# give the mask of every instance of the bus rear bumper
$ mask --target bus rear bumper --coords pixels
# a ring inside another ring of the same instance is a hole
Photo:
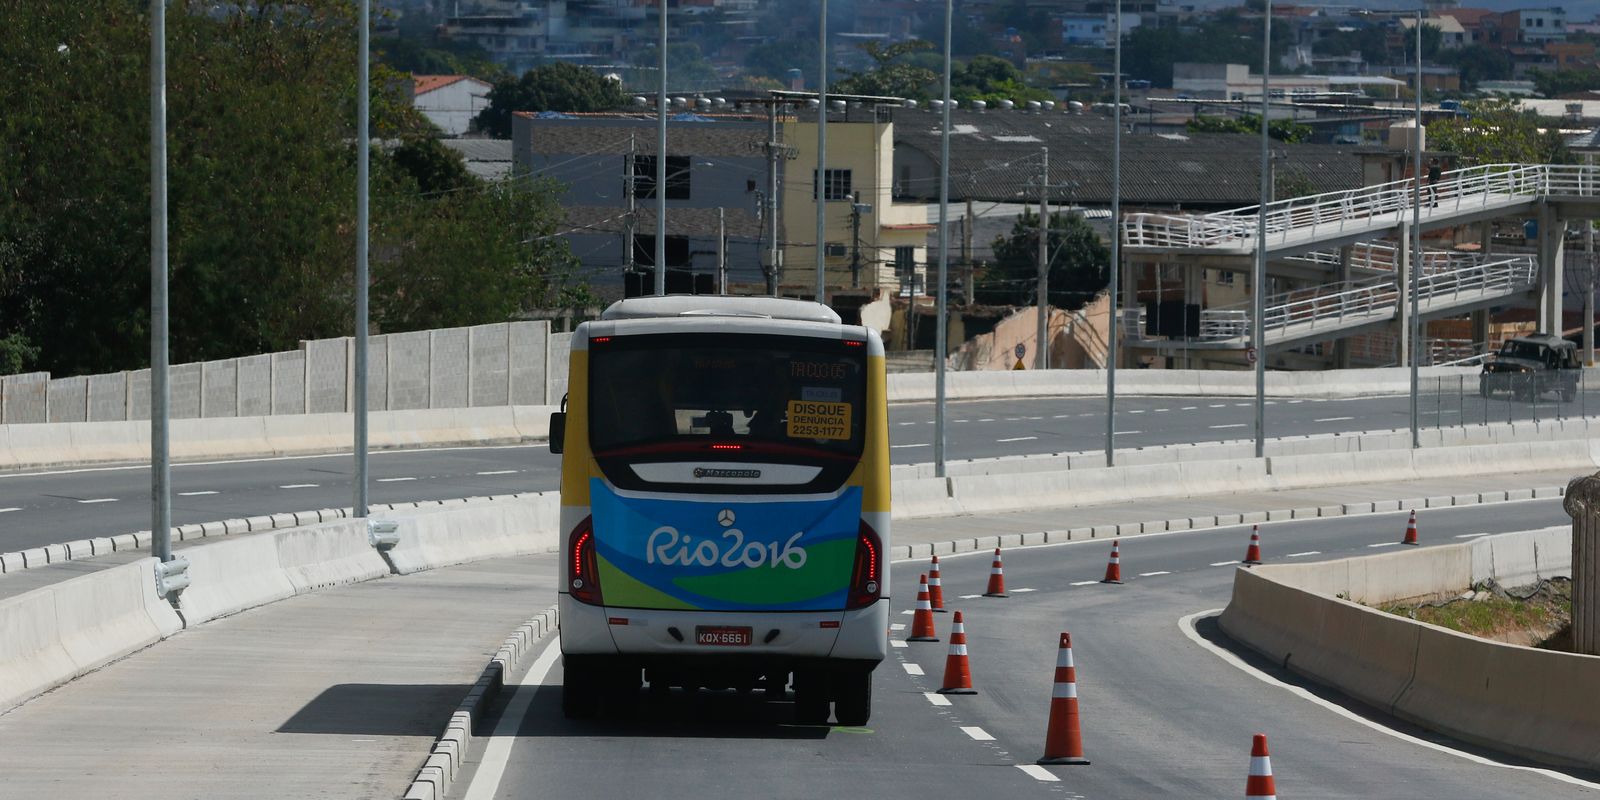
[[[889,601],[886,597],[866,608],[848,611],[804,612],[743,612],[652,610],[601,607],[579,603],[563,592],[560,596],[562,653],[574,655],[635,655],[647,660],[700,659],[816,660],[881,661],[887,656]],[[748,644],[744,643],[744,629],[748,629]]]

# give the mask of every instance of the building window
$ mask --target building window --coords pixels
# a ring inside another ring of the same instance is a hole
[[[825,201],[841,201],[849,199],[852,191],[852,171],[848,169],[826,169],[825,193],[824,197]],[[815,169],[813,175],[813,200],[816,196]]]
[[[1232,286],[1235,282],[1235,276],[1233,272],[1224,270],[1218,272],[1218,284],[1223,285]]]
[[[825,246],[825,255],[828,257],[844,257],[848,252],[846,245],[842,243],[827,243]]]
[[[896,246],[894,250],[895,275],[902,279],[913,274],[915,270],[915,263],[914,259],[915,251],[915,246]]]
[[[691,159],[687,156],[670,156],[666,157],[666,200],[690,200],[691,177],[690,172]],[[642,199],[656,199],[656,177],[657,163],[655,155],[635,155],[633,164],[635,185],[635,197]]]

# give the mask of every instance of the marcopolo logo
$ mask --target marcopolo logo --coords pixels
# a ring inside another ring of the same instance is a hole
[[[750,469],[725,469],[697,467],[693,471],[694,478],[748,479],[759,479],[762,474],[760,470]]]
[[[744,532],[734,527],[737,515],[730,509],[724,508],[717,513],[717,523],[724,529],[719,536],[703,536],[699,538],[683,533],[673,526],[663,525],[653,530],[646,543],[645,563],[669,566],[736,567],[756,568],[764,566],[775,568],[781,565],[792,570],[803,569],[808,559],[806,549],[795,544],[805,533],[798,530],[783,543],[754,541],[746,542]]]

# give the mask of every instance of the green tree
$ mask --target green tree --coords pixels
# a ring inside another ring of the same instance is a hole
[[[751,47],[744,60],[744,66],[751,74],[787,83],[789,69],[800,69],[807,86],[815,85],[817,79],[818,55],[816,37],[782,37],[768,44]]]
[[[1487,80],[1509,80],[1513,74],[1513,65],[1508,55],[1502,50],[1481,44],[1474,44],[1452,50],[1445,50],[1439,54],[1438,61],[1442,64],[1455,67],[1460,74],[1462,87],[1466,89],[1474,88],[1480,83]]]
[[[620,84],[588,68],[563,62],[554,62],[533,68],[518,78],[496,82],[488,95],[489,106],[479,113],[475,121],[482,131],[499,138],[510,138],[512,113],[520,111],[590,112],[613,109],[624,105],[627,99]]]
[[[1052,306],[1075,310],[1083,306],[1109,283],[1109,250],[1092,228],[1077,215],[1054,212],[1050,215],[1049,250],[1049,301]],[[1036,301],[1038,265],[1038,213],[1026,210],[1017,219],[1009,235],[996,238],[992,244],[995,259],[985,272],[975,278],[975,298],[982,303],[1005,305],[1031,305]]]
[[[1442,40],[1442,31],[1435,25],[1424,23],[1421,32],[1423,58],[1428,61],[1435,60],[1440,51]],[[1406,32],[1404,37],[1407,63],[1415,64],[1416,54],[1416,34],[1412,32]]]
[[[1123,46],[1123,71],[1132,78],[1150,80],[1154,86],[1172,87],[1173,65],[1179,62],[1214,64],[1248,64],[1258,69],[1261,62],[1261,27],[1258,22],[1239,19],[1235,16],[1219,14],[1196,29],[1190,30],[1169,26],[1141,26],[1128,31]],[[1288,45],[1284,37],[1273,37],[1274,54],[1282,54]]]
[[[930,42],[915,39],[883,47],[876,42],[867,42],[862,50],[874,62],[871,68],[863,72],[848,72],[843,78],[832,84],[832,88],[842,94],[875,95],[927,100],[931,86],[940,78],[934,71],[908,62],[915,54],[932,50],[933,46]]]
[[[1217,115],[1205,115],[1192,119],[1186,123],[1186,129],[1192,133],[1221,133],[1260,134],[1260,115],[1242,114],[1236,117]],[[1268,127],[1268,136],[1272,139],[1287,143],[1297,143],[1307,141],[1312,134],[1312,129],[1308,126],[1286,119],[1271,120]]]
[[[1538,92],[1549,99],[1572,93],[1583,92],[1600,89],[1600,70],[1592,69],[1568,69],[1554,71],[1534,70],[1531,74]]]
[[[1462,107],[1465,114],[1431,123],[1427,126],[1429,147],[1433,149],[1457,154],[1470,164],[1523,163],[1563,163],[1568,157],[1564,142],[1556,125],[1545,126],[1536,114],[1521,110],[1515,102],[1501,98],[1468,102]]]
[[[1385,63],[1388,59],[1388,35],[1384,29],[1374,26],[1347,30],[1335,29],[1324,33],[1313,45],[1313,53],[1320,55],[1331,55],[1342,56],[1354,52],[1359,52],[1364,60],[1370,63]]]
[[[966,14],[955,13],[951,22],[951,48],[953,57],[964,57],[995,53],[995,47],[989,35],[980,27],[972,22]],[[922,39],[933,43],[937,52],[943,54],[944,30],[943,14],[929,14],[917,35]]]

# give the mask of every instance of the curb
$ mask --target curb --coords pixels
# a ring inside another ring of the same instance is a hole
[[[148,551],[151,545],[151,531],[139,531],[132,533],[46,545],[15,552],[0,553],[0,575],[117,552],[137,550]],[[302,526],[351,518],[351,507],[312,510],[188,524],[172,527],[172,542],[181,542]],[[369,512],[393,511],[517,500],[541,494],[535,491],[514,494],[370,505]]]
[[[1144,522],[1109,524],[1054,530],[990,535],[945,541],[890,546],[891,562],[902,562],[943,555],[990,550],[997,548],[1016,548],[1102,538],[1129,538],[1150,534],[1300,519],[1350,516],[1563,497],[1566,491],[1565,485],[1461,495],[1424,497],[1226,514]]]
[[[473,687],[452,714],[443,732],[436,740],[421,768],[403,796],[403,800],[444,800],[447,795],[469,752],[476,729],[486,707],[497,697],[504,686],[506,676],[513,673],[533,646],[559,626],[558,607],[551,606],[528,620],[506,638],[494,656],[481,672]]]

